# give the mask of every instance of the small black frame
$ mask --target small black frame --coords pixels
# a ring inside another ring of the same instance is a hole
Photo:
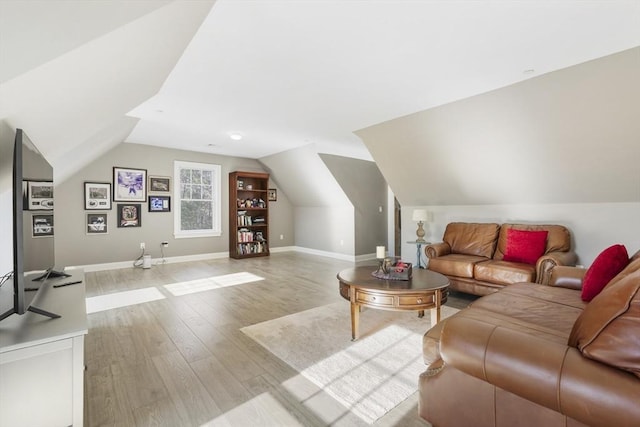
[[[171,212],[171,196],[166,196],[150,195],[148,198],[148,206],[149,212]]]

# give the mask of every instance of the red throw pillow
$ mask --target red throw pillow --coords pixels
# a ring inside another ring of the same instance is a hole
[[[616,244],[609,247],[602,251],[596,258],[585,274],[582,285],[581,297],[583,301],[590,301],[601,292],[608,283],[629,264],[629,258],[625,245]]]
[[[535,265],[538,259],[544,254],[546,247],[546,242],[548,231],[544,230],[535,231],[525,230],[520,230],[511,228],[507,230],[507,238],[506,247],[503,258],[504,261],[510,261]]]

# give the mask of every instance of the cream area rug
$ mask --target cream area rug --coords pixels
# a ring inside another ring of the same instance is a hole
[[[396,312],[364,308],[360,315],[359,340],[351,342],[350,304],[346,301],[320,307],[242,328],[243,332],[295,369],[370,425],[417,391],[418,377],[426,368],[422,358],[422,336],[430,327],[430,314],[426,312],[424,318],[418,318],[416,311]],[[444,306],[441,312],[442,318],[448,317],[459,310]]]

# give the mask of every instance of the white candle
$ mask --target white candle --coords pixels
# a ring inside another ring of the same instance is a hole
[[[386,253],[385,248],[385,246],[377,246],[376,249],[376,258],[381,259],[385,258]]]

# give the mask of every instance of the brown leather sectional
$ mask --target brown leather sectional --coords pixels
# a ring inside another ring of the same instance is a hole
[[[450,289],[477,295],[486,295],[497,291],[507,285],[522,282],[546,283],[549,279],[549,273],[554,266],[561,265],[574,266],[578,257],[571,249],[571,236],[569,230],[561,225],[506,224],[453,222],[448,224],[445,230],[442,242],[425,246],[425,254],[429,260],[427,268],[445,275],[450,279]],[[503,260],[507,242],[507,233],[510,228],[530,231],[547,230],[548,234],[544,253],[534,265]]]
[[[499,426],[538,427],[571,427],[584,426],[607,427],[640,427],[640,250],[625,269],[619,274],[588,304],[580,299],[580,286],[585,270],[572,267],[556,267],[551,272],[548,285],[529,283],[514,284],[477,300],[468,307],[441,322],[426,333],[423,340],[423,354],[428,367],[419,380],[419,414],[435,427],[495,427]]]

